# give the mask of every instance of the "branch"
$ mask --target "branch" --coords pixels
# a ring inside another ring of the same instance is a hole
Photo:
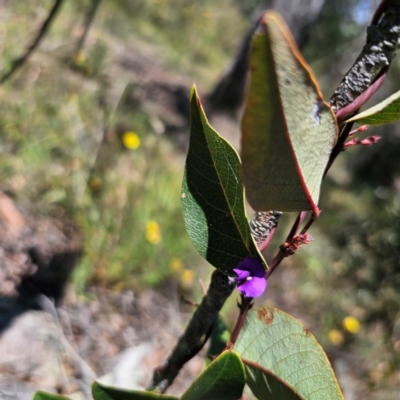
[[[250,222],[250,229],[260,251],[264,251],[267,246],[272,238],[278,224],[280,216],[282,215],[282,211],[267,211],[265,212],[256,212],[253,216]]]
[[[331,98],[330,103],[335,112],[355,101],[358,97],[368,89],[371,85],[381,74],[384,69],[388,67],[395,56],[396,51],[400,46],[400,0],[383,0],[376,13],[371,24],[367,29],[367,37],[365,46],[353,65],[347,73]]]
[[[170,355],[165,365],[156,369],[153,375],[152,381],[148,390],[156,390],[160,393],[164,393],[166,389],[170,386],[178,374],[183,365],[196,355],[204,345],[210,334],[214,323],[220,310],[236,285],[237,284],[228,277],[217,270],[212,275],[212,279],[208,291],[197,308],[183,334],[179,339],[177,344]]]
[[[79,53],[82,49],[88,33],[92,24],[97,11],[101,2],[101,0],[92,0],[92,2],[91,6],[87,12],[85,17],[84,28],[82,35],[79,38],[76,45],[75,50],[75,55],[79,54]]]
[[[0,84],[4,83],[8,79],[26,62],[35,49],[36,49],[48,30],[60,7],[63,1],[64,0],[56,0],[48,16],[44,22],[35,39],[25,52],[19,57],[14,59],[11,64],[11,69],[0,78]]]
[[[330,103],[340,120],[347,115],[353,114],[376,92],[383,82],[388,70],[390,64],[400,46],[400,0],[383,0],[377,10],[373,17],[371,25],[367,29],[367,35],[366,44],[353,65],[347,73],[331,98]],[[353,124],[351,123],[343,127],[343,122],[339,127],[341,134],[332,152],[326,169],[324,175],[327,173],[337,156],[343,151],[345,143],[350,133]]]

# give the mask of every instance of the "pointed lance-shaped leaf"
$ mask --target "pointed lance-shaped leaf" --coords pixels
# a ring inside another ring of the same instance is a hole
[[[234,148],[209,125],[194,86],[191,92],[191,114],[190,141],[182,187],[181,206],[187,231],[193,243],[201,255],[216,268],[229,275],[235,275],[232,271],[238,263],[248,256],[259,257],[266,268],[266,263],[257,248],[251,233],[245,212],[244,191],[240,178],[240,159]]]
[[[245,366],[247,378],[246,382],[250,387],[255,395],[264,392],[263,399],[272,400],[276,399],[289,400],[299,399],[310,400],[343,400],[343,396],[331,366],[323,350],[311,333],[298,321],[284,312],[272,307],[265,307],[250,311],[248,315],[233,349],[239,354]]]
[[[97,382],[92,383],[92,394],[94,400],[179,400],[180,398],[176,396],[165,395],[152,392],[135,390],[130,390],[107,386]]]
[[[231,351],[225,351],[212,362],[196,379],[181,397],[181,400],[209,400],[213,399],[217,400],[236,400],[240,398],[243,392],[246,377],[243,364],[239,356],[235,353]]]
[[[337,138],[337,124],[335,116],[328,104],[323,101],[322,95],[312,72],[299,52],[292,36],[280,16],[274,12],[268,10],[260,20],[259,28],[253,39],[250,61],[250,80],[246,104],[242,122],[242,176],[246,190],[246,196],[251,206],[258,211],[278,210],[285,211],[296,211],[311,210],[318,214],[318,202],[322,177],[330,155]]]
[[[34,395],[32,399],[33,400],[73,400],[68,397],[63,396],[55,394],[42,391],[37,391]]]
[[[360,124],[375,125],[381,125],[391,123],[400,120],[400,90],[383,101],[379,103],[373,107],[364,111],[345,121],[346,123],[351,122],[356,122]]]

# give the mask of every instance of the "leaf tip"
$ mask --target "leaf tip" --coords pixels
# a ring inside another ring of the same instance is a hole
[[[192,99],[194,97],[198,97],[196,84],[193,83],[191,87],[190,94],[190,99]]]

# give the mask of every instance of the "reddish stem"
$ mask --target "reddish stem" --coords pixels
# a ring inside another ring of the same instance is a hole
[[[267,248],[271,241],[277,229],[276,225],[274,228],[272,228],[270,232],[265,241],[261,243],[258,247],[259,251],[262,252]]]
[[[307,223],[300,233],[302,235],[306,233],[307,231],[318,217],[319,215],[320,214],[315,214],[314,211],[311,215],[311,216]]]
[[[234,345],[235,344],[238,337],[240,331],[245,321],[248,312],[252,306],[253,304],[253,298],[246,297],[242,295],[241,298],[242,300],[240,306],[239,304],[240,310],[240,312],[234,328],[231,335],[230,339],[226,345],[225,350],[230,350]]]
[[[290,242],[296,234],[305,218],[307,213],[306,211],[303,211],[299,213],[291,229],[286,239],[286,242]]]
[[[336,112],[336,116],[338,120],[342,120],[346,117],[354,113],[372,97],[382,84],[387,75],[388,67],[382,69],[380,74],[374,82],[359,96],[352,102],[346,106],[342,108]]]
[[[268,280],[269,277],[280,264],[285,257],[287,257],[287,255],[285,251],[284,250],[284,245],[282,245],[279,251],[276,255],[272,261],[269,265],[269,269],[266,271],[265,278],[266,279]]]
[[[372,25],[377,25],[381,17],[384,13],[390,4],[390,0],[382,0],[382,1],[375,12],[372,19],[371,24]]]

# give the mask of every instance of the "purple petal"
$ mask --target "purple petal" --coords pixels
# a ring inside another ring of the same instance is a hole
[[[260,277],[258,278],[264,277],[265,273],[265,270],[259,258],[253,257],[248,256],[237,265],[235,271],[237,274],[236,270],[249,271],[251,276],[254,277]]]
[[[258,297],[263,294],[267,286],[267,282],[265,278],[255,277],[251,279],[246,281],[238,286],[238,290],[247,297]]]
[[[233,269],[233,271],[239,276],[236,279],[236,281],[244,280],[245,279],[249,276],[250,276],[250,272],[248,271],[243,270],[239,269],[235,268],[237,269]]]

